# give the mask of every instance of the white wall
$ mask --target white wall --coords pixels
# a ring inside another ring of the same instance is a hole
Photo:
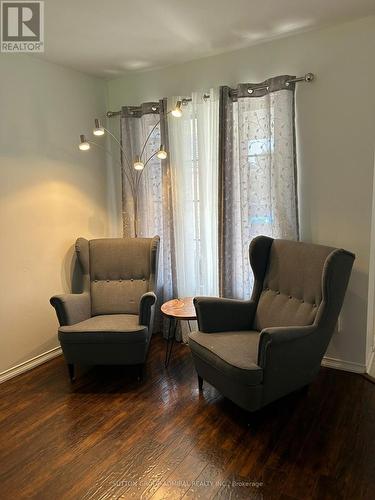
[[[375,17],[341,25],[278,40],[265,44],[156,71],[135,74],[107,82],[24,55],[0,54],[0,274],[2,281],[0,301],[0,373],[58,345],[56,334],[57,321],[48,300],[52,294],[68,290],[74,267],[72,244],[77,236],[97,237],[115,234],[120,225],[121,203],[119,170],[116,164],[109,174],[110,205],[106,200],[107,177],[105,160],[99,151],[84,153],[77,150],[78,133],[91,131],[93,117],[104,116],[106,110],[172,95],[188,95],[192,91],[222,84],[235,85],[239,82],[260,81],[273,75],[287,73],[301,75],[311,70],[318,77],[314,83],[298,85],[297,102],[300,215],[303,240],[346,247],[358,254],[342,315],[342,331],[334,336],[328,351],[329,357],[347,362],[347,368],[362,369],[366,358],[366,329],[375,120],[375,66],[373,56],[375,52]],[[117,133],[117,120],[112,118],[111,125]],[[118,213],[118,218],[112,217],[108,225],[108,214]]]
[[[375,16],[354,22],[273,41],[269,43],[156,71],[139,73],[109,81],[109,109],[116,110],[123,105],[137,104],[165,96],[189,95],[192,90],[205,89],[222,84],[235,85],[240,82],[256,82],[280,74],[294,74],[299,76],[311,71],[317,75],[313,84],[298,84],[297,94],[298,149],[300,212],[302,240],[343,247],[356,253],[357,257],[342,314],[342,331],[334,336],[326,356],[346,362],[349,369],[363,370],[366,357],[366,327],[373,165],[375,126]]]
[[[1,281],[0,302],[0,373],[47,351],[57,345],[57,320],[48,298],[58,292],[69,291],[69,285],[74,266],[72,245],[78,236],[91,237],[107,236],[107,223],[106,169],[103,154],[96,152],[81,153],[77,148],[79,133],[91,130],[94,117],[104,115],[106,107],[106,82],[25,55],[1,54],[0,59],[0,272]]]

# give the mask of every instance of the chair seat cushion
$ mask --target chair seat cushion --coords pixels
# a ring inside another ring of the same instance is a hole
[[[73,325],[60,327],[58,333],[59,341],[67,343],[147,343],[148,339],[148,327],[139,324],[139,316],[130,314],[114,314],[112,315],[104,315],[94,316],[88,319]]]
[[[257,385],[262,382],[263,370],[257,365],[260,332],[251,330],[246,331],[231,331],[216,333],[205,333],[198,331],[193,332],[189,334],[189,344],[193,354],[197,356],[203,361],[211,365],[229,377],[236,378],[244,384],[249,385]]]

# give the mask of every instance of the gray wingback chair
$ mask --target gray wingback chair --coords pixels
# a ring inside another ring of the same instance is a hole
[[[83,275],[84,287],[83,293],[58,295],[51,297],[50,302],[55,309],[60,325],[58,336],[69,371],[70,377],[74,380],[74,365],[79,363],[88,365],[103,364],[140,365],[140,370],[145,361],[152,333],[156,296],[154,292],[156,288],[159,241],[159,236],[152,238],[115,238],[88,240],[80,237],[76,243],[76,252]]]
[[[251,265],[255,279],[251,300],[245,301],[217,298],[195,297],[194,302],[196,308],[199,331],[192,332],[189,336],[189,343],[197,372],[200,391],[204,378],[225,396],[246,410],[254,411],[275,400],[310,383],[318,373],[322,359],[333,333],[343,301],[355,256],[347,251],[314,244],[274,239],[260,235],[251,242],[249,252]]]

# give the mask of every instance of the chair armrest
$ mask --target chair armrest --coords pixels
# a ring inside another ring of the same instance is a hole
[[[139,325],[145,325],[150,327],[153,320],[154,310],[157,298],[154,292],[147,292],[143,294],[140,300],[139,311]]]
[[[315,325],[301,326],[275,328],[265,328],[260,335],[258,357],[258,364],[263,370],[263,404],[267,404],[312,382],[320,370],[321,362],[331,336],[329,331]]]
[[[89,293],[83,293],[79,294],[65,294],[53,296],[50,300],[51,304],[55,309],[60,326],[72,325],[85,320],[91,317],[91,305]]]
[[[308,326],[278,327],[267,328],[262,330],[260,336],[258,352],[258,362],[259,366],[264,366],[269,351],[275,352],[280,349],[281,350],[287,349],[288,351],[292,350],[296,350],[300,353],[304,346],[308,346],[315,341],[319,339],[321,342],[321,337],[318,332],[319,328],[313,324]]]
[[[258,364],[263,370],[264,402],[265,404],[308,384],[312,381],[319,371],[322,358],[330,340],[330,335],[328,331],[315,325],[308,326],[268,328],[261,331],[258,352]]]
[[[232,299],[211,297],[194,297],[194,304],[196,311],[199,330],[205,333],[210,333],[234,330],[247,330],[251,329],[256,308],[256,304],[250,300],[246,301]]]

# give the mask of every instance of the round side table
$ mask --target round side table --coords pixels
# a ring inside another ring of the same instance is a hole
[[[161,306],[161,311],[165,317],[169,318],[169,324],[167,342],[165,361],[165,367],[167,367],[169,363],[176,334],[178,321],[184,320],[188,322],[188,324],[191,332],[190,320],[196,320],[196,315],[195,308],[193,304],[193,296],[180,299],[173,299],[166,302]]]

